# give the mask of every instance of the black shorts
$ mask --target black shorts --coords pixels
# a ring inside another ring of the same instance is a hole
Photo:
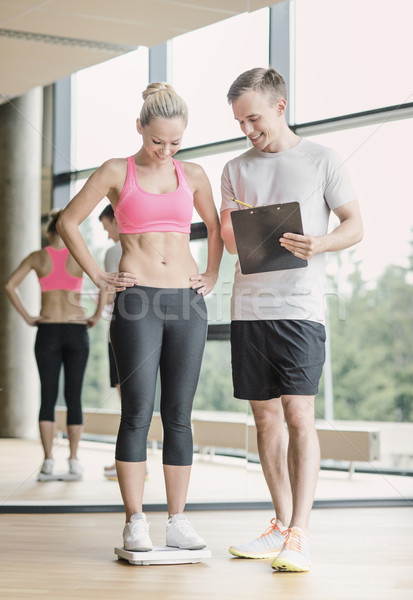
[[[111,387],[117,387],[115,386],[119,384],[119,379],[114,355],[111,342],[109,342],[108,345],[109,362],[110,376],[110,383]]]
[[[319,381],[325,359],[325,326],[317,322],[302,320],[264,320],[260,321],[232,321],[231,326],[231,345],[234,397],[249,400],[266,400],[284,395],[317,395]]]

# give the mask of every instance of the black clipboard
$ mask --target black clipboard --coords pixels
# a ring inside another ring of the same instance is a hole
[[[268,205],[239,210],[231,212],[231,217],[242,275],[249,274],[307,267],[308,261],[297,257],[280,245],[279,239],[287,232],[303,234],[300,205],[297,201],[288,203]]]

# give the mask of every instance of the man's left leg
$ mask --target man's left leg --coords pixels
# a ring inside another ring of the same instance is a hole
[[[308,534],[309,520],[314,498],[320,463],[320,448],[314,420],[314,396],[305,396],[285,395],[281,397],[289,433],[288,461],[293,503],[293,511],[288,534],[282,550],[272,563],[274,569],[286,571],[308,571],[310,567],[310,561],[307,536]]]

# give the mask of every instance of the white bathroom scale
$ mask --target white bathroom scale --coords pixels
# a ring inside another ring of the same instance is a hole
[[[207,549],[193,550],[186,550],[165,546],[158,546],[149,551],[143,552],[126,550],[120,547],[115,547],[114,551],[119,560],[125,560],[134,565],[159,565],[174,564],[197,563],[202,562],[202,560],[211,557],[211,551]]]
[[[51,474],[47,474],[40,472],[38,476],[37,481],[43,481],[41,482],[50,481],[78,481],[82,479],[82,475],[76,474],[72,474],[68,472],[55,472]]]

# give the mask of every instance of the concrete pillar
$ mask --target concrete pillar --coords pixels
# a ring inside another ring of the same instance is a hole
[[[43,88],[35,88],[23,96],[0,106],[0,284],[0,437],[38,437],[39,379],[33,349],[36,329],[28,326],[10,303],[4,291],[4,285],[9,275],[28,254],[40,248],[41,165],[42,159],[42,118]],[[30,313],[34,315],[38,314],[40,305],[40,293],[37,278],[32,272],[19,288],[24,301]]]

